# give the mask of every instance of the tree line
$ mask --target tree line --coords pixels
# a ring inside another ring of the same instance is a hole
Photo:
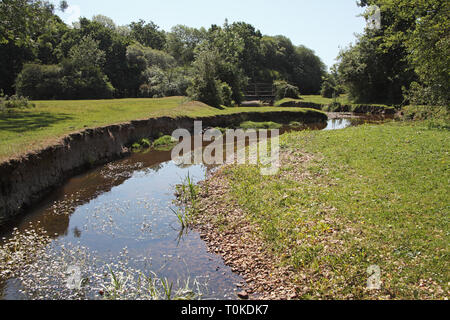
[[[450,105],[450,2],[445,0],[360,0],[357,5],[368,8],[375,5],[381,10],[381,28],[366,28],[363,34],[359,35],[356,42],[340,52],[337,64],[328,72],[319,57],[308,47],[295,45],[285,36],[265,36],[253,26],[244,22],[227,23],[199,29],[178,25],[166,32],[153,23],[140,20],[124,26],[116,25],[112,19],[101,15],[81,19],[69,27],[56,15],[56,11],[68,8],[64,0],[58,8],[47,1],[35,0],[1,0],[0,8],[0,91],[8,95],[17,94],[34,99],[78,99],[144,97],[159,97],[175,95],[186,95],[214,106],[239,104],[243,98],[243,92],[249,82],[275,82],[278,99],[286,95],[296,99],[301,94],[320,94],[330,98],[346,93],[352,102],[367,103],[433,105]],[[366,19],[372,14],[369,10],[365,15]]]
[[[361,0],[357,5],[370,9],[378,7],[380,11],[381,23],[380,28],[366,28],[365,32],[359,36],[355,44],[342,51],[338,58],[338,62],[326,78],[323,85],[322,94],[328,96],[338,95],[343,92],[347,92],[352,100],[358,102],[374,102],[390,104],[438,105],[449,106],[450,95],[450,2],[446,0]],[[367,18],[374,13],[369,9],[365,14]]]
[[[283,84],[297,87],[303,94],[318,94],[327,69],[320,58],[309,48],[295,45],[286,36],[265,36],[253,26],[244,22],[227,23],[199,29],[178,25],[166,32],[153,23],[141,20],[120,27],[110,18],[98,14],[90,19],[82,18],[72,26],[68,26],[57,16],[56,11],[68,8],[64,0],[58,8],[46,1],[34,0],[2,0],[0,6],[0,90],[9,95],[16,93],[33,99],[78,99],[144,97],[159,97],[175,95],[187,95],[215,106],[241,103],[244,89],[250,81],[269,82],[281,80]]]

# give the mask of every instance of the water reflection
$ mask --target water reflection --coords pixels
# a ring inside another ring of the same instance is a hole
[[[42,227],[63,245],[77,243],[91,250],[101,257],[115,257],[126,247],[132,258],[150,257],[152,269],[158,271],[159,275],[175,281],[181,278],[194,277],[207,278],[210,292],[203,298],[234,298],[237,283],[243,280],[240,276],[233,274],[230,268],[225,266],[221,258],[208,252],[205,244],[197,232],[188,232],[180,241],[178,219],[169,208],[173,207],[175,188],[188,174],[196,182],[204,179],[215,168],[204,164],[178,166],[171,160],[171,151],[152,151],[144,153],[137,153],[127,158],[107,164],[70,179],[49,197],[25,216],[10,225],[9,230],[13,225],[23,231],[31,225]],[[309,129],[322,130],[333,130],[340,129],[359,123],[348,119],[336,119],[328,122],[308,126]],[[16,281],[12,280],[0,284],[0,299],[17,299],[22,297],[18,294]],[[10,236],[11,230],[3,231],[3,236]],[[134,268],[140,268],[139,262],[135,262]],[[284,128],[282,132],[293,129]]]

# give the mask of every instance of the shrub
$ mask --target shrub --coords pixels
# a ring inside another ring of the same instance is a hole
[[[146,82],[140,86],[139,91],[139,96],[144,97],[157,98],[166,96],[166,91],[168,87],[168,80],[166,75],[163,70],[158,67],[151,67],[146,69],[143,73],[143,78],[144,76]]]
[[[158,67],[154,66],[145,70],[142,75],[146,82],[139,87],[139,97],[147,97],[154,98],[170,96],[182,96],[186,95],[186,90],[190,84],[190,80],[185,71],[180,68],[176,68],[166,71]]]
[[[281,80],[274,82],[276,100],[280,100],[285,98],[289,98],[298,99],[300,96],[300,92],[298,88],[298,87],[292,85],[285,81]]]
[[[220,107],[223,103],[221,95],[221,87],[220,89],[221,81],[214,79],[205,79],[208,81],[202,81],[202,79],[195,77],[191,85],[187,91],[188,94],[192,99],[200,101],[214,107]]]
[[[63,76],[61,80],[62,88],[62,92],[58,98],[63,99],[105,99],[112,98],[115,89],[109,81],[108,77],[102,72],[100,67],[93,65],[87,65],[80,68],[72,63],[71,61],[65,61],[63,64]]]
[[[56,65],[49,65],[29,64],[25,65],[22,71],[18,76],[16,80],[16,87],[18,95],[26,96],[36,100],[63,99],[90,99],[113,98],[114,89],[108,78],[104,75],[99,67],[93,66],[86,66],[80,69],[69,61],[65,61],[62,66]]]
[[[167,135],[164,135],[153,142],[153,147],[156,149],[163,149],[170,148],[177,143],[179,142],[171,136]]]
[[[15,95],[11,96],[4,95],[0,92],[0,112],[8,111],[9,110],[14,109],[18,109],[31,108],[36,106],[32,103],[30,103],[28,99],[22,96]]]
[[[149,148],[151,147],[151,143],[149,139],[144,138],[140,141],[140,145],[144,148]]]
[[[16,79],[16,89],[18,95],[26,96],[36,100],[45,100],[61,98],[62,88],[62,67],[56,65],[25,64],[21,72]]]
[[[133,151],[137,151],[141,149],[141,147],[140,143],[136,142],[137,143],[133,143],[132,147],[131,147]]]
[[[321,94],[322,97],[329,98],[334,98],[334,97],[336,94],[336,89],[334,84],[330,81],[326,79],[325,79],[322,85]]]
[[[331,103],[328,107],[328,111],[333,112],[339,111],[341,109],[342,105],[340,102],[337,102],[335,101]]]
[[[403,88],[405,100],[409,102],[409,104],[414,105],[449,105],[449,100],[444,98],[439,92],[440,91],[429,86],[425,86],[416,82],[412,82],[409,89],[407,90]]]
[[[449,108],[444,106],[407,106],[402,109],[403,119],[406,120],[413,120],[426,121],[429,127],[434,128],[450,129],[450,115]]]
[[[207,49],[197,52],[196,59],[193,64],[194,72],[193,80],[187,91],[190,98],[200,101],[214,107],[219,107],[223,104],[221,82],[217,76],[217,67],[220,62],[220,56],[217,50],[205,50]]]
[[[221,92],[222,104],[226,106],[233,106],[233,102],[232,98],[233,94],[232,89],[227,83],[222,82],[220,85],[221,88]]]

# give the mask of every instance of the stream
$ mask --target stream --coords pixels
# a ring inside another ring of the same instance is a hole
[[[171,161],[171,151],[151,151],[133,154],[126,158],[103,165],[70,179],[32,210],[3,229],[0,235],[0,244],[11,238],[14,227],[20,232],[40,227],[45,230],[52,240],[39,260],[27,267],[20,279],[12,278],[0,283],[0,299],[69,299],[74,297],[65,295],[65,283],[61,271],[74,264],[82,269],[83,274],[100,280],[107,277],[105,265],[146,273],[153,272],[160,278],[165,278],[176,286],[195,286],[201,294],[201,299],[235,299],[243,280],[241,276],[232,272],[230,267],[226,266],[220,256],[208,252],[206,245],[197,232],[190,230],[180,233],[180,224],[176,215],[175,189],[188,175],[196,183],[203,180],[216,169],[212,166],[200,165],[180,166]],[[327,124],[311,125],[311,129],[334,130],[364,123],[367,119],[332,119]],[[96,288],[81,298],[102,299],[102,288]],[[44,293],[37,288],[42,286]],[[92,278],[90,283],[97,283]]]

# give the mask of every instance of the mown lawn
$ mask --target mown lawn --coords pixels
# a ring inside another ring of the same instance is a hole
[[[338,131],[289,133],[281,137],[282,168],[279,174],[274,176],[261,176],[259,169],[253,166],[232,166],[225,169],[225,176],[231,187],[231,195],[238,203],[249,219],[260,227],[262,237],[270,250],[295,269],[297,276],[291,280],[308,291],[301,298],[374,299],[420,299],[449,298],[450,262],[449,250],[450,238],[449,220],[450,208],[449,185],[450,176],[449,169],[450,134],[448,130],[429,129],[423,122],[413,123],[389,123],[382,125],[367,125]],[[379,266],[381,271],[382,290],[367,291],[368,267],[374,265]]]
[[[190,116],[197,117],[231,113],[255,111],[262,112],[280,110],[268,107],[260,108],[228,108],[221,110],[200,103],[190,102],[184,97],[171,97],[158,99],[127,99],[105,100],[61,101],[35,101],[36,108],[20,110],[9,113],[0,113],[0,161],[26,153],[55,143],[64,135],[86,128],[90,128],[129,121],[161,116],[175,117],[180,116]],[[295,111],[289,107],[288,111]]]

